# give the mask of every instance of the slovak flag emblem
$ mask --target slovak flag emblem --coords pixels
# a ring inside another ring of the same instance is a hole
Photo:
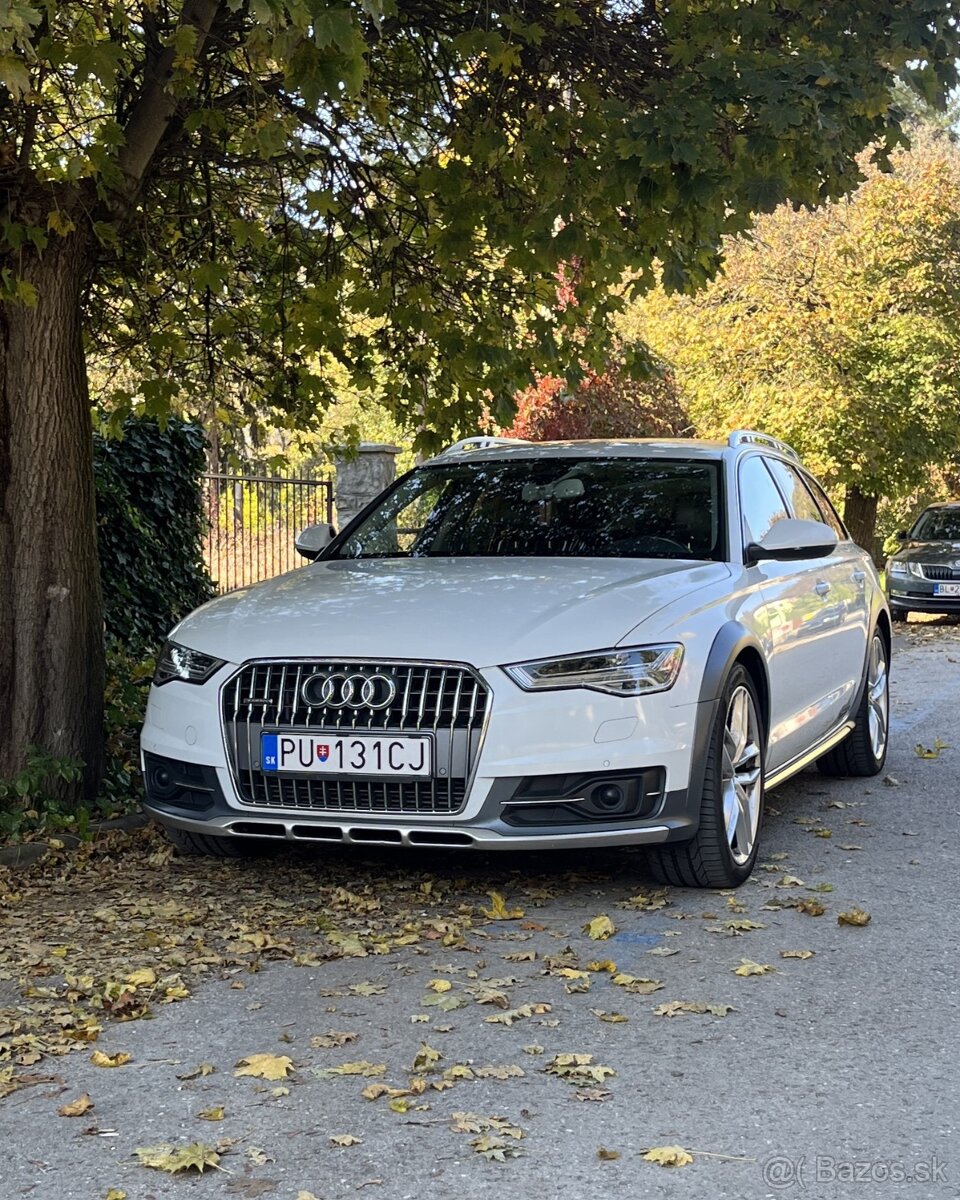
[[[330,748],[328,744],[317,744],[316,748],[317,758],[319,762],[325,762],[328,760],[330,752]]]

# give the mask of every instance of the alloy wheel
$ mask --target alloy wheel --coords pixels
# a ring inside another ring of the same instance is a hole
[[[721,775],[724,826],[733,861],[741,867],[750,859],[757,836],[762,793],[762,767],[760,745],[760,724],[754,699],[746,687],[740,685],[733,691],[728,704],[724,726]]]
[[[880,633],[875,633],[872,640],[868,668],[867,687],[868,709],[868,724],[871,748],[875,759],[879,762],[885,750],[888,734],[889,704],[888,675],[886,648]]]

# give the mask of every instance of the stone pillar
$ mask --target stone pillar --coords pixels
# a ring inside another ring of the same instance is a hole
[[[344,453],[335,455],[334,460],[336,471],[335,491],[336,525],[338,530],[343,529],[352,518],[375,497],[395,480],[396,474],[396,458],[400,448],[392,444],[361,442],[355,454]]]

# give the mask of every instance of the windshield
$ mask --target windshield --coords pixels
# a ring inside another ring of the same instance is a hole
[[[641,557],[719,560],[723,555],[719,492],[719,462],[657,459],[636,457],[600,458],[542,457],[433,465],[417,469],[400,482],[375,511],[332,553],[334,558],[415,557],[430,556]]]
[[[911,535],[912,539],[924,541],[960,541],[960,509],[931,509],[921,515]]]

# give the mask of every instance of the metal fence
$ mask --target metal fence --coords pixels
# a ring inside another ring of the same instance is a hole
[[[307,525],[333,521],[333,490],[331,479],[296,477],[274,474],[240,474],[218,473],[202,475],[204,500],[208,519],[208,531],[205,541],[205,561],[219,591],[224,592],[280,574],[305,563],[293,548],[296,534]]]

